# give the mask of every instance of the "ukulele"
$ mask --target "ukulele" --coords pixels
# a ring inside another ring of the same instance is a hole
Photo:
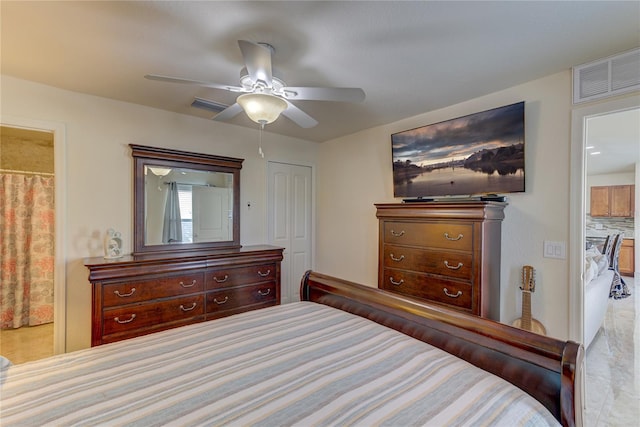
[[[512,324],[512,326],[544,335],[546,335],[546,328],[537,320],[532,318],[531,311],[531,293],[535,291],[534,267],[530,266],[524,266],[522,272],[522,285],[520,288],[522,291],[522,317],[515,320]]]

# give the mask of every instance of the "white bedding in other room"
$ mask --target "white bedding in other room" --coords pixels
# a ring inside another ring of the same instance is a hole
[[[0,372],[2,400],[0,422],[1,426],[88,425],[118,426],[193,425],[326,426],[335,425],[390,426],[519,425],[542,426],[558,424],[554,417],[539,403],[527,394],[503,380],[429,345],[357,316],[315,303],[301,302],[249,312],[210,322],[206,322],[6,368]]]
[[[597,248],[591,248],[585,252],[585,265],[584,282],[585,286],[604,272],[608,270],[609,266],[609,262],[607,257],[601,253]]]

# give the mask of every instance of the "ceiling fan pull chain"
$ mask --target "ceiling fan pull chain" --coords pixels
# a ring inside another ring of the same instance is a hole
[[[260,123],[259,140],[259,147],[258,152],[261,157],[264,158],[264,154],[262,148],[262,137],[264,129],[265,124],[264,123]]]

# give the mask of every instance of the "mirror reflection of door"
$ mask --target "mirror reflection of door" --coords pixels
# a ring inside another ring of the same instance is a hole
[[[192,186],[192,193],[193,242],[227,241],[233,239],[232,232],[232,204],[231,189],[227,188],[200,186]]]

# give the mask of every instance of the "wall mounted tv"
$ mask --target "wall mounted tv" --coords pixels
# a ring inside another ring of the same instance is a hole
[[[446,196],[474,196],[490,194],[525,192],[524,101],[509,105],[401,132],[391,135],[393,164],[394,196],[405,198],[430,198]]]

